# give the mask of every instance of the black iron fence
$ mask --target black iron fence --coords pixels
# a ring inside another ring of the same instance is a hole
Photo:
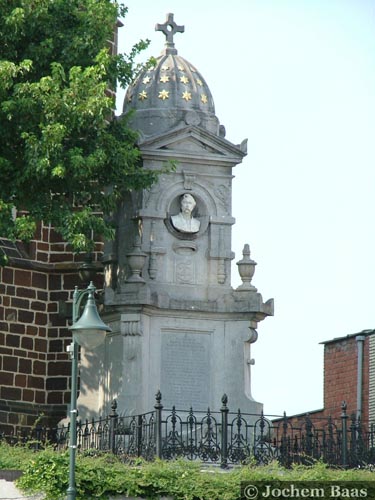
[[[150,461],[157,457],[169,460],[180,457],[225,466],[250,462],[262,464],[275,460],[288,467],[295,463],[310,464],[319,459],[329,464],[344,467],[356,467],[375,463],[375,424],[365,429],[355,416],[348,417],[345,403],[341,409],[341,416],[335,421],[331,418],[315,421],[308,415],[296,423],[285,415],[274,420],[270,416],[242,413],[239,409],[235,414],[229,410],[227,395],[223,396],[221,409],[217,412],[196,412],[192,409],[185,411],[164,408],[160,392],[157,393],[154,411],[134,416],[118,416],[116,400],[112,404],[112,413],[105,418],[77,423],[77,446],[80,451],[107,451],[125,457],[142,457]],[[55,445],[56,449],[63,449],[69,446],[70,425],[53,429],[35,428],[31,436],[37,446],[47,440]]]

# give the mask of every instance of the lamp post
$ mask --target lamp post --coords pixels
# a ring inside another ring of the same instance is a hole
[[[70,420],[69,469],[69,485],[67,491],[67,500],[76,500],[75,472],[75,465],[77,442],[76,424],[77,420],[77,396],[78,374],[78,345],[82,346],[87,349],[91,349],[103,343],[107,332],[111,331],[111,328],[102,321],[97,310],[94,297],[94,293],[96,289],[91,281],[86,290],[79,290],[76,286],[73,296],[73,302],[72,325],[69,329],[73,332],[73,339],[67,350],[70,354],[72,362],[71,379],[71,397]],[[87,295],[87,300],[84,310],[79,319],[79,312],[82,301]]]

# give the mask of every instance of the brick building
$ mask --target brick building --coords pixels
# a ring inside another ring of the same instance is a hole
[[[347,404],[348,412],[355,413],[365,423],[374,418],[373,411],[370,411],[370,401],[373,390],[373,386],[370,387],[370,362],[372,366],[375,360],[372,359],[371,352],[374,347],[374,339],[372,336],[375,332],[374,330],[366,330],[361,332],[323,342],[324,348],[324,410],[325,414],[336,414],[340,409],[341,403],[345,400]]]
[[[85,263],[85,256],[72,253],[70,248],[52,228],[41,223],[36,232],[32,241],[26,245],[19,242],[14,243],[0,237],[0,251],[8,257],[7,267],[0,267],[0,433],[11,434],[33,425],[39,416],[42,423],[52,426],[67,415],[67,406],[70,401],[70,384],[71,362],[66,350],[71,341],[71,334],[68,329],[70,323],[72,296],[75,286],[86,287],[88,282],[80,278],[79,268]],[[124,25],[118,20],[114,28],[112,40],[108,40],[108,46],[112,54],[116,54],[118,45],[118,29]],[[103,244],[97,241],[93,254],[89,257],[94,263],[98,263],[102,257]],[[94,283],[99,293],[103,286],[103,276],[101,272],[96,272]],[[108,95],[116,96],[112,89],[107,89]],[[97,264],[98,271],[102,268]]]
[[[340,421],[342,410],[341,405],[345,400],[347,407],[347,412],[349,416],[355,415],[367,427],[375,421],[375,330],[365,330],[360,332],[322,342],[324,346],[324,408],[292,416],[287,419],[294,428],[300,426],[307,414],[313,423],[319,426],[319,422],[326,422],[329,416],[336,423]]]
[[[27,246],[0,238],[0,251],[6,254],[9,260],[7,266],[0,269],[0,432],[7,434],[17,433],[22,429],[33,425],[37,417],[43,416],[44,423],[53,425],[67,415],[67,405],[70,400],[70,381],[71,363],[65,348],[71,343],[71,334],[68,330],[72,297],[72,292],[75,286],[84,286],[78,275],[78,269],[83,262],[83,255],[73,255],[67,246],[50,227],[40,225],[34,239]],[[102,244],[98,243],[93,257],[96,262],[101,256]],[[101,288],[102,280],[100,272],[96,278],[96,287]]]

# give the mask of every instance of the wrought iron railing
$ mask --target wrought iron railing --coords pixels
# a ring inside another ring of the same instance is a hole
[[[253,461],[261,465],[276,460],[288,468],[294,463],[310,464],[317,460],[321,460],[331,465],[346,467],[356,467],[367,464],[375,464],[375,424],[365,429],[354,415],[349,419],[345,404],[342,405],[340,418],[333,421],[331,417],[315,421],[308,414],[292,425],[292,419],[285,416],[273,420],[264,414],[234,413],[229,410],[227,396],[223,396],[220,411],[197,412],[192,409],[181,411],[175,408],[165,409],[162,404],[161,393],[157,392],[154,410],[145,414],[130,416],[119,416],[117,412],[117,402],[113,401],[111,414],[104,418],[77,423],[77,446],[79,451],[106,451],[125,457],[142,457],[150,461],[156,457],[168,460],[183,457],[187,459],[225,466]],[[68,447],[71,428],[67,425],[52,430],[38,427],[21,439],[30,442],[37,448],[47,441],[54,444],[56,450]]]

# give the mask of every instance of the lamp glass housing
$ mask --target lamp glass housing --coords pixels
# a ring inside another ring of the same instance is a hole
[[[100,330],[95,330],[90,328],[88,329],[81,329],[73,333],[73,337],[75,342],[82,347],[89,350],[95,348],[103,343],[106,335],[106,331]]]
[[[83,312],[79,320],[74,323],[69,329],[72,331],[75,342],[79,345],[87,349],[90,349],[96,347],[105,341],[106,332],[112,331],[110,327],[104,323],[100,317],[92,294],[90,293]]]

